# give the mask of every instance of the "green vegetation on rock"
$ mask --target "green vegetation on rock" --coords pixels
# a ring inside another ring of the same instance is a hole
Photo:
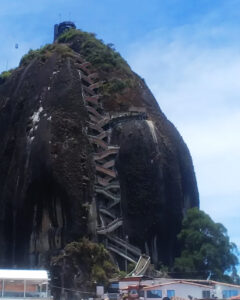
[[[237,251],[236,245],[230,242],[226,229],[221,223],[216,223],[204,212],[196,208],[191,208],[187,213],[182,225],[182,229],[178,236],[181,247],[181,256],[175,259],[174,271],[181,277],[198,278],[206,279],[211,273],[211,279],[220,280],[231,281],[231,277],[225,274],[227,272],[231,272],[235,275],[236,267],[238,263],[238,259],[236,255]]]
[[[136,84],[136,80],[128,64],[121,56],[113,47],[113,44],[106,44],[101,40],[96,38],[96,34],[81,31],[81,30],[72,29],[65,32],[58,38],[58,43],[65,43],[69,45],[72,49],[83,56],[86,60],[90,62],[99,73],[103,81],[103,85],[101,90],[101,94],[106,97],[110,98],[115,98],[116,95],[123,94],[127,88],[133,88]]]
[[[11,75],[13,71],[12,68],[11,70],[5,71],[3,71],[0,75],[0,80],[1,82],[5,82],[7,78],[9,78]]]
[[[106,96],[109,96],[115,93],[120,93],[126,88],[131,86],[131,81],[127,79],[125,80],[117,78],[114,78],[104,83],[102,87],[102,94]]]
[[[45,46],[35,50],[30,49],[28,53],[23,56],[20,62],[20,66],[24,66],[28,64],[34,59],[39,59],[43,62],[44,62],[55,52],[60,54],[63,56],[74,56],[73,53],[73,51],[67,45],[53,44],[47,44]]]
[[[81,31],[81,30],[72,29],[65,32],[58,38],[58,43],[70,43],[72,48],[81,54],[88,61],[92,63],[98,70],[99,67],[103,71],[111,71],[114,69],[123,69],[130,73],[130,69],[128,65],[124,59],[120,55],[112,46],[112,44],[105,45],[102,40],[96,38],[95,34]]]
[[[101,92],[103,96],[113,97],[117,94],[121,94],[128,88],[134,87],[135,83],[135,79],[129,66],[127,63],[114,48],[112,44],[104,44],[102,40],[96,38],[96,34],[81,31],[81,30],[72,29],[65,32],[58,38],[57,43],[44,45],[45,46],[35,50],[30,49],[28,53],[23,56],[20,62],[20,66],[26,66],[35,59],[44,64],[54,53],[58,53],[63,57],[71,57],[76,58],[76,52],[83,56],[86,61],[89,61],[100,74],[103,80],[103,84]]]

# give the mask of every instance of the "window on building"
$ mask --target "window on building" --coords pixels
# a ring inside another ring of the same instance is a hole
[[[203,290],[202,293],[202,298],[205,299],[210,299],[211,298],[210,295],[210,290]]]
[[[130,295],[138,295],[138,291],[135,289],[131,289],[129,292]]]
[[[119,283],[118,282],[114,282],[112,283],[111,283],[108,289],[108,292],[111,293],[115,293],[119,292]]]
[[[144,292],[145,291],[141,290],[139,292],[139,297],[144,297]]]
[[[110,284],[110,288],[119,289],[119,283],[117,282],[113,282]]]
[[[34,298],[43,297],[47,297],[46,284],[43,285],[42,282],[35,280],[27,280],[26,282],[25,293],[25,297],[30,297]]]
[[[222,293],[224,299],[229,298],[235,296],[239,295],[238,294],[238,290],[223,290]]]
[[[175,297],[175,290],[167,290],[167,297],[171,299],[171,297]]]
[[[4,287],[3,296],[6,298],[10,298],[23,297],[24,295],[24,281],[22,280],[5,280],[4,283]]]
[[[147,290],[147,298],[162,298],[162,290]]]

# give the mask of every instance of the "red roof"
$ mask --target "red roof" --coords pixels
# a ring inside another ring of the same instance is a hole
[[[240,285],[233,284],[227,283],[211,280],[207,280],[193,279],[192,279],[182,279],[183,281],[190,282],[198,282],[202,284],[218,285],[222,285],[238,288],[240,288]]]
[[[142,285],[136,284],[138,285],[130,285],[127,287],[121,288],[121,290],[125,290],[136,289],[140,289],[150,286],[148,285]]]
[[[143,279],[142,276],[140,277],[128,277],[122,278],[118,281],[124,282],[133,281],[141,281]]]
[[[194,283],[180,280],[176,281],[175,281],[163,283],[147,287],[144,288],[144,290],[147,290],[152,288],[159,287],[167,285],[176,284],[185,284],[197,286],[206,288],[210,289],[214,287],[210,286],[208,286],[201,284]]]

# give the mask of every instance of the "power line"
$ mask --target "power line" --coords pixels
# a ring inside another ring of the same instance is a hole
[[[50,284],[50,286],[55,288],[62,289],[74,292],[82,293],[96,295],[94,294],[96,293],[83,291],[71,289],[58,286],[57,286]]]
[[[201,274],[205,273],[203,274],[208,273],[210,272],[206,271],[184,271],[180,272],[182,271],[178,272],[166,272],[162,271],[163,273],[172,274],[178,274],[193,273],[199,273],[197,274],[203,273]]]

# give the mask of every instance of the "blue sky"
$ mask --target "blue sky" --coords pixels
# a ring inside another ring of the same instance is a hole
[[[240,100],[240,1],[232,0],[98,0],[50,0],[31,1],[27,0],[0,0],[0,71],[17,66],[20,57],[30,49],[34,49],[52,41],[54,23],[70,19],[74,21],[78,28],[95,33],[107,43],[112,43],[136,72],[144,78],[156,97],[162,110],[178,129],[186,142],[191,152],[196,172],[200,195],[201,209],[210,214],[215,221],[223,223],[227,228],[232,241],[240,247],[240,186],[239,181],[240,159]],[[16,43],[20,44],[18,50],[13,47]]]

